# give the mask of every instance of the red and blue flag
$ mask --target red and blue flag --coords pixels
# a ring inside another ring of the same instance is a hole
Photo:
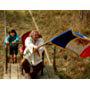
[[[90,57],[90,40],[87,39],[82,36],[82,38],[80,34],[80,37],[78,33],[78,37],[74,32],[71,31],[73,30],[67,30],[66,32],[62,33],[59,35],[51,39],[50,41],[55,44],[61,47],[70,49],[71,50],[76,53],[81,57],[83,58]]]

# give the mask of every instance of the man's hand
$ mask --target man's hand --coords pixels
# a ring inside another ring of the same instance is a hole
[[[40,57],[39,50],[38,52],[39,47],[37,45],[37,48],[33,48],[33,52],[35,53],[36,52]]]

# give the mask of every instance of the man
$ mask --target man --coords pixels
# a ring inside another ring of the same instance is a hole
[[[23,68],[27,74],[30,73],[30,64],[34,65],[40,63],[42,60],[41,56],[42,58],[42,53],[44,49],[43,47],[39,47],[44,44],[44,41],[41,36],[39,32],[35,30],[31,32],[29,37],[26,38],[25,43],[25,47],[26,47],[24,51],[24,55],[22,63]]]

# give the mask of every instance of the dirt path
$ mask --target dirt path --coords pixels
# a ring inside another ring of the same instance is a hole
[[[21,72],[19,63],[16,64],[10,63],[8,65],[7,74],[5,71],[5,66],[4,69],[3,79],[26,79],[25,75],[22,75]],[[45,73],[41,76],[39,72],[37,76],[35,79],[57,79],[58,78],[54,73],[52,70],[52,66],[45,65],[44,72]]]

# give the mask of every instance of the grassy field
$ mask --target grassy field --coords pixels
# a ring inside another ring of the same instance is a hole
[[[58,10],[51,10],[43,11],[39,10],[41,11],[32,11],[34,17],[41,33],[42,34],[45,41],[47,41],[52,38],[52,37],[57,35],[70,28],[74,31],[77,31],[82,33],[89,37],[90,37],[90,11],[76,11],[70,10],[72,11]],[[56,47],[57,51],[56,56],[56,64],[57,70],[56,74],[59,75],[60,78],[90,78],[90,63],[89,59],[82,59],[80,58],[72,52],[68,50],[65,50],[57,46]],[[18,32],[20,36],[24,33],[28,31],[30,31],[36,29],[31,17],[28,11],[21,11],[17,10],[19,11],[6,11],[7,30],[8,31],[9,31],[13,28],[15,28],[17,32]],[[4,59],[4,55],[2,45],[4,37],[4,16],[3,11],[0,11],[0,30],[1,34],[0,41],[1,45],[0,50],[2,54],[1,53],[0,59],[1,63]],[[53,49],[52,49],[54,45],[50,46],[47,46],[47,48],[49,55],[52,61],[53,57]],[[2,67],[2,64],[0,64],[1,66]],[[0,71],[1,72],[4,70],[2,69],[2,71]]]

